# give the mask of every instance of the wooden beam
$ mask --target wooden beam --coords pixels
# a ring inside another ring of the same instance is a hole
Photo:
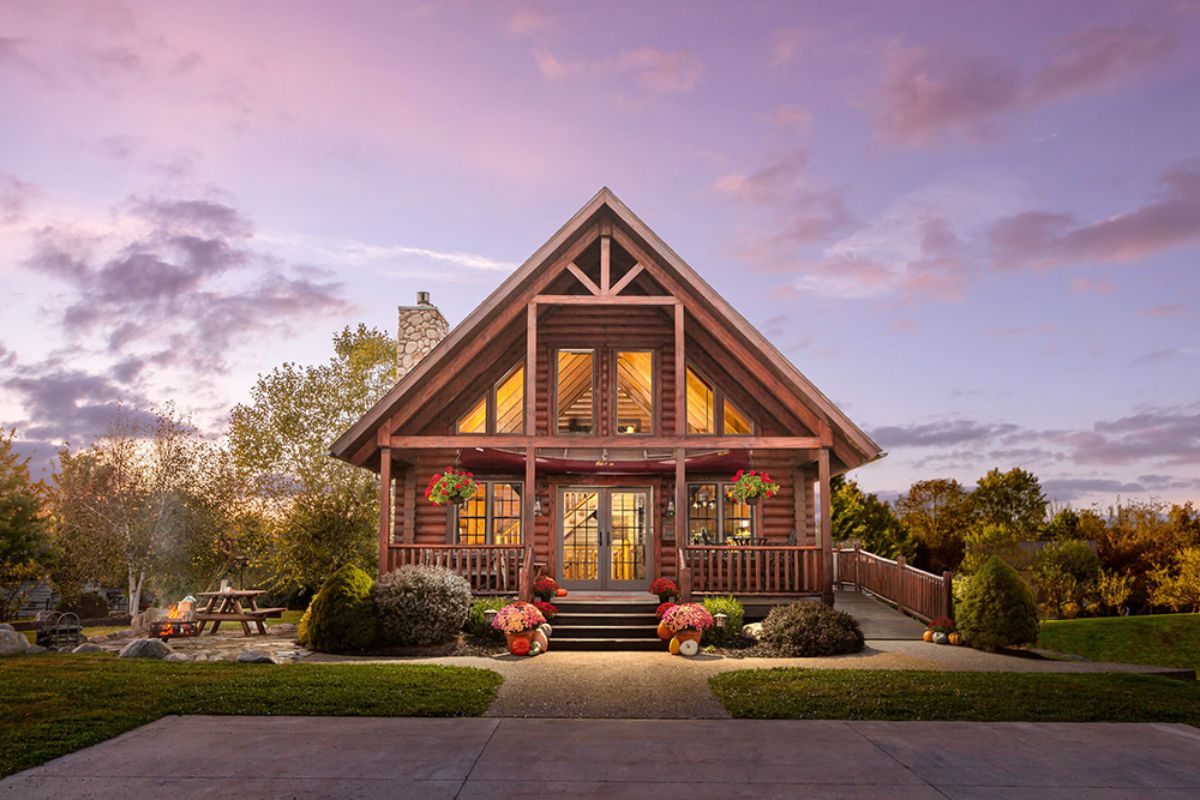
[[[674,354],[675,390],[674,394],[675,412],[675,436],[681,437],[686,435],[687,410],[686,405],[686,363],[685,352],[684,307],[680,304],[674,307]]]
[[[576,305],[637,306],[673,306],[678,305],[680,301],[675,297],[664,295],[551,295],[541,294],[533,298],[532,302],[545,305],[559,305],[572,306]]]
[[[523,399],[525,406],[524,436],[532,436],[536,434],[537,339],[538,307],[536,303],[530,303],[527,309],[526,351],[524,373],[525,383]]]
[[[417,469],[415,465],[407,469],[405,475],[404,509],[405,511],[403,533],[403,543],[408,544],[415,544],[415,533],[417,490]]]
[[[386,573],[391,535],[392,514],[391,459],[390,448],[386,446],[380,449],[380,482],[379,557],[378,571],[381,576]]]
[[[593,295],[600,295],[602,292],[601,288],[596,285],[575,263],[572,262],[567,265],[567,270],[573,274],[584,286]]]
[[[682,550],[688,545],[686,524],[687,520],[687,498],[686,487],[685,450],[678,447],[675,451],[675,515],[674,519],[676,547]]]
[[[611,236],[602,236],[600,240],[600,273],[601,281],[599,293],[607,295],[611,293],[610,281],[611,271]]]
[[[818,479],[820,491],[820,534],[819,534],[822,559],[822,595],[825,603],[832,606],[834,601],[832,580],[833,570],[831,501],[829,448],[822,448],[818,457]]]
[[[818,437],[754,436],[712,436],[708,435],[670,436],[644,436],[640,435],[598,436],[575,434],[524,436],[516,434],[436,434],[432,435],[398,435],[390,437],[389,446],[394,449],[451,448],[535,448],[558,449],[570,448],[659,449],[710,450],[714,449],[745,450],[818,450],[821,446]]]
[[[644,271],[644,267],[639,263],[635,263],[633,267],[615,284],[611,288],[610,295],[618,295],[635,280],[639,274]]]

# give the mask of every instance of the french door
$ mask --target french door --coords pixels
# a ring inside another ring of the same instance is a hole
[[[647,583],[647,563],[651,500],[650,488],[641,487],[561,487],[558,493],[558,560],[561,585],[574,589],[623,590],[645,590]]]

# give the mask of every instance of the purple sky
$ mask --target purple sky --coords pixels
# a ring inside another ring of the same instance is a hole
[[[722,4],[284,3],[9,2],[0,5],[0,418],[39,460],[64,439],[80,445],[104,430],[118,398],[135,411],[172,398],[215,431],[232,403],[245,399],[256,374],[286,360],[323,361],[333,329],[360,321],[394,330],[395,308],[426,288],[454,324],[603,184],[621,197],[887,449],[890,457],[856,473],[865,488],[891,494],[921,477],[947,476],[971,483],[991,465],[1035,470],[1053,498],[1084,504],[1134,496],[1200,498],[1200,10],[1197,2]]]

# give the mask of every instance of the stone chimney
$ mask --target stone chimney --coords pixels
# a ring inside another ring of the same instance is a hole
[[[417,305],[399,307],[398,312],[397,361],[399,377],[406,375],[449,331],[449,324],[437,308],[431,304],[429,291],[417,291]]]

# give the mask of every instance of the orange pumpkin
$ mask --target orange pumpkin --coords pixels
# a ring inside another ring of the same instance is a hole
[[[667,627],[665,622],[660,622],[657,629],[657,634],[660,639],[665,640],[671,639],[673,636],[673,632]]]
[[[921,638],[926,642],[932,642],[933,631],[931,630],[925,630]]]
[[[962,644],[962,638],[960,633],[956,632],[951,632],[948,637],[949,644],[957,646]]]
[[[678,655],[680,651],[680,647],[681,641],[678,637],[671,637],[669,645],[669,651],[671,655]]]
[[[556,597],[564,597],[568,596],[568,590],[565,588],[559,587],[556,592]]]

